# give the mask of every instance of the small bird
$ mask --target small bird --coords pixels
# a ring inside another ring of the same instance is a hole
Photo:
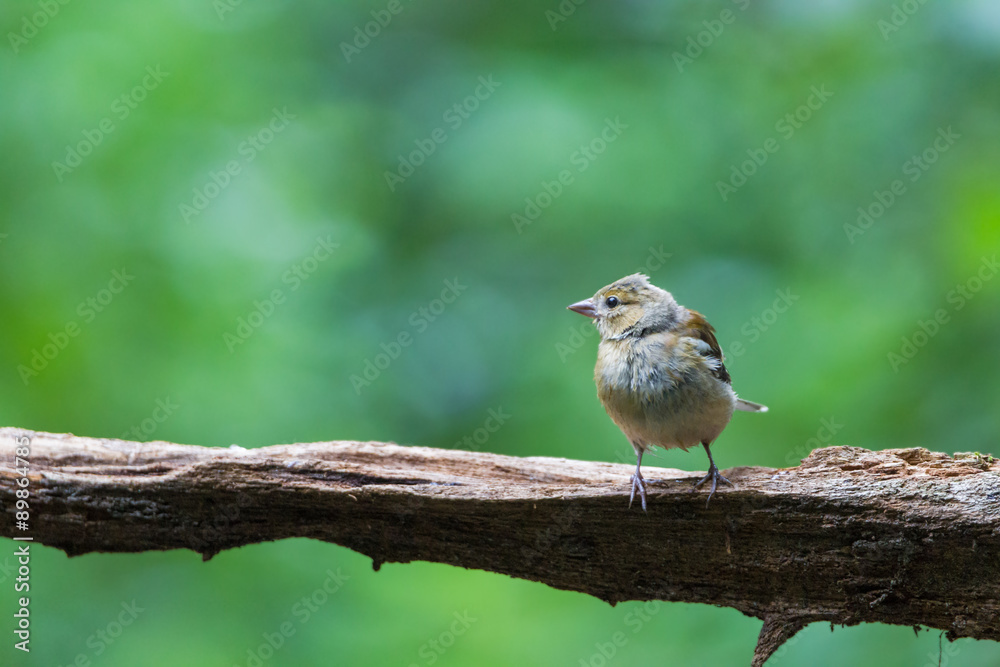
[[[705,449],[710,465],[707,475],[694,485],[695,490],[711,480],[709,502],[720,481],[733,486],[717,469],[709,447],[728,424],[734,411],[766,412],[768,407],[738,398],[731,387],[731,378],[723,363],[724,357],[712,327],[701,314],[678,304],[670,293],[651,284],[646,275],[633,273],[601,289],[591,298],[569,305],[568,309],[592,318],[601,338],[594,375],[599,398],[611,418],[629,440],[637,456],[636,470],[631,479],[630,508],[638,489],[643,510],[647,510],[646,483],[641,474],[642,453],[654,447],[687,449],[700,443]]]

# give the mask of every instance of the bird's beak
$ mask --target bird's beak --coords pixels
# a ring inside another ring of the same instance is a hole
[[[596,318],[597,314],[596,310],[591,300],[587,299],[568,306],[568,309],[591,318]]]

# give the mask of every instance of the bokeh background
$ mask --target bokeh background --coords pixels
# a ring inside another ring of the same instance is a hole
[[[715,324],[739,393],[772,406],[767,416],[738,414],[713,450],[720,465],[792,466],[811,448],[830,443],[877,449],[914,446],[998,454],[1000,287],[995,259],[1000,239],[1000,10],[993,2],[583,2],[174,2],[85,4],[13,0],[0,7],[0,149],[0,424],[47,431],[217,446],[351,439],[476,448],[499,453],[628,462],[631,449],[600,407],[591,377],[597,342],[587,322],[564,307],[623,275],[641,270]],[[496,575],[422,563],[371,568],[370,560],[332,544],[292,540],[227,551],[205,564],[194,552],[67,556],[38,546],[33,561],[34,651],[16,655],[5,630],[0,664],[187,665],[397,665],[747,664],[761,622],[728,609],[682,604],[608,606],[592,598]],[[881,626],[844,628],[811,625],[769,665],[936,665],[940,633]],[[944,647],[949,665],[996,665],[1000,645],[964,640]],[[0,617],[13,610],[13,541],[2,539]],[[344,579],[338,591],[302,619],[300,601],[322,587],[330,571]],[[703,471],[703,453],[671,451],[647,463]],[[287,620],[296,631],[272,656],[258,648]],[[492,408],[510,416],[499,430],[475,441]],[[394,359],[377,358],[404,331],[412,340]],[[620,630],[628,639],[609,659],[600,650]],[[117,629],[123,604],[133,609],[134,622]]]

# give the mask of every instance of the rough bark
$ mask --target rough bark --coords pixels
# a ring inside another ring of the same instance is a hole
[[[627,600],[675,600],[728,606],[765,621],[753,662],[758,666],[805,624],[817,621],[848,625],[876,622],[944,629],[950,639],[965,637],[1000,640],[1000,462],[975,454],[950,456],[917,448],[874,452],[849,446],[816,450],[795,469],[733,468],[723,472],[737,487],[721,489],[706,508],[706,493],[690,489],[701,473],[648,467],[649,513],[627,506],[629,466],[538,457],[526,458],[368,442],[336,442],[274,446],[251,450],[88,438],[0,428],[0,524],[3,536],[27,536],[72,555],[188,548],[208,558],[226,548],[289,537],[309,537],[342,545],[371,557],[376,569],[384,562],[432,561],[501,573],[595,596],[612,604]],[[28,531],[16,530],[14,502],[19,474],[14,468],[16,438],[29,437],[30,518]]]

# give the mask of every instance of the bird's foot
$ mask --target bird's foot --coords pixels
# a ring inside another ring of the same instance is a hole
[[[706,504],[706,508],[714,494],[720,481],[733,487],[736,487],[733,483],[719,473],[720,472],[713,462],[709,469],[708,474],[694,485],[694,490],[696,490],[702,486],[707,481],[711,480],[711,486],[709,495]]]
[[[629,507],[631,508],[633,502],[636,494],[636,490],[638,489],[641,501],[641,505],[644,512],[647,510],[646,488],[647,484],[639,472],[638,471],[630,477],[632,486]]]

